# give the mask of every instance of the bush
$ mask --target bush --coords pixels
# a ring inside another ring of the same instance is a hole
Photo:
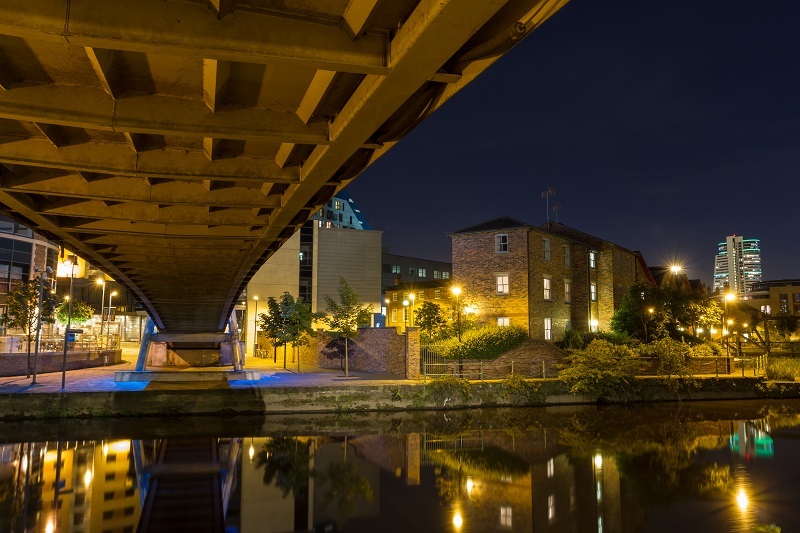
[[[639,361],[634,357],[615,355],[614,351],[619,348],[626,348],[612,345],[606,341],[593,341],[586,349],[568,357],[568,364],[559,374],[559,378],[563,380],[572,394],[586,396],[598,399],[602,398],[625,402],[633,400],[638,389],[638,382],[634,379],[639,367]]]
[[[502,381],[502,387],[505,395],[509,400],[512,405],[519,406],[540,404],[544,403],[546,399],[546,395],[540,391],[540,385],[526,380],[519,374],[515,373],[511,373]]]
[[[718,357],[723,355],[723,353],[720,345],[715,343],[708,342],[705,342],[692,346],[691,351],[691,357]]]
[[[789,381],[794,381],[795,377],[800,375],[800,360],[791,358],[769,357],[767,362],[766,371],[766,375],[768,380]]]
[[[669,376],[686,377],[691,375],[690,362],[692,349],[691,345],[666,337],[657,341],[641,347],[639,351],[642,356],[650,356],[658,359],[658,364],[659,374]]]
[[[498,358],[523,343],[528,337],[527,331],[519,326],[497,327],[486,326],[463,332],[461,342],[455,337],[448,338],[439,345],[443,356],[450,359],[479,359],[484,360]]]
[[[434,379],[426,386],[425,394],[427,399],[443,406],[459,404],[467,404],[472,396],[472,390],[468,381],[452,376],[446,376]]]

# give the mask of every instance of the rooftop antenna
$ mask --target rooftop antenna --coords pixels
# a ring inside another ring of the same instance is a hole
[[[558,213],[561,208],[561,207],[560,203],[556,203],[552,208],[552,210],[555,214],[555,220],[557,224],[559,221],[558,217]]]
[[[556,191],[555,187],[551,186],[546,191],[541,193],[541,197],[546,199],[546,212],[548,231],[550,228],[550,216],[549,199],[551,196],[555,196]]]

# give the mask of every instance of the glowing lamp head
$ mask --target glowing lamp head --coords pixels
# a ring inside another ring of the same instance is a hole
[[[453,287],[451,290],[451,291],[455,296],[459,296],[461,292],[461,288],[459,287]]]
[[[680,274],[682,271],[682,266],[678,265],[671,265],[670,267],[670,271],[675,275]]]

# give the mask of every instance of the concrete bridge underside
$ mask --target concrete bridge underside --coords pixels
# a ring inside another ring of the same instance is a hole
[[[241,0],[3,0],[0,4],[0,201],[10,216],[61,243],[130,288],[143,303],[159,331],[173,333],[223,332],[236,302],[252,275],[310,215],[421,121],[561,7],[567,0]]]

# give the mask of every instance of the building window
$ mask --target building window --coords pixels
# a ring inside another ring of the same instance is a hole
[[[404,307],[403,312],[403,319],[404,323],[407,323],[409,314],[409,310],[408,307]]]
[[[399,274],[401,273],[401,269],[400,265],[392,265],[391,273],[395,274]]]
[[[411,276],[413,277],[416,271],[417,270],[413,267],[409,268],[409,276]]]
[[[565,280],[564,285],[564,293],[565,303],[571,303],[571,281],[569,280]]]
[[[551,522],[555,521],[556,517],[556,512],[555,495],[553,494],[548,496],[548,521]]]
[[[508,252],[508,234],[496,234],[495,237],[495,253],[503,253]]]
[[[596,268],[596,252],[592,251],[593,252],[589,252],[589,265],[592,269]]]
[[[395,302],[398,300],[398,294],[399,293],[396,292],[392,293],[392,301],[396,301]]]
[[[550,301],[552,298],[552,288],[551,286],[552,280],[546,276],[543,280],[543,296],[544,300]]]
[[[434,292],[434,298],[438,300],[439,299],[441,299],[441,291],[440,289],[436,289]]]
[[[506,272],[502,274],[496,274],[496,290],[497,294],[509,294],[509,276]]]
[[[548,460],[546,468],[547,468],[547,477],[549,478],[553,478],[554,476],[554,459],[552,458]]]
[[[397,309],[393,309],[391,312],[391,322],[397,322]]]
[[[551,259],[550,248],[550,240],[548,239],[543,239],[543,260],[546,261],[550,261]]]
[[[442,279],[449,279],[450,277],[450,272],[444,271],[442,273]]]
[[[441,272],[437,270],[434,270],[433,273],[433,278],[436,279],[441,279]]]
[[[418,297],[419,301],[424,301],[425,297],[425,293],[424,291],[420,291],[418,294]]]
[[[563,244],[564,262],[564,266],[568,268],[571,264],[570,253],[570,249],[569,245],[565,244],[564,246]]]
[[[500,525],[507,527],[512,527],[512,506],[500,506]]]
[[[591,301],[596,303],[597,299],[597,285],[593,282],[590,286],[591,296]]]
[[[418,271],[418,277],[426,277],[426,269],[424,268],[418,268],[417,273]]]
[[[544,336],[545,340],[553,340],[552,335],[552,319],[550,318],[544,318]]]
[[[788,303],[788,293],[783,293],[779,294],[779,299],[780,303]]]
[[[334,208],[338,210],[339,210],[343,209],[343,205],[342,202],[338,201],[335,201],[334,204]]]
[[[510,321],[509,317],[498,317],[497,320],[497,326],[500,327],[506,327],[510,325]]]
[[[788,314],[788,304],[780,304],[780,313],[787,314]]]
[[[409,294],[408,292],[404,292],[403,295],[403,300],[409,300]]]
[[[800,303],[800,293],[793,293],[793,302],[796,303]]]

